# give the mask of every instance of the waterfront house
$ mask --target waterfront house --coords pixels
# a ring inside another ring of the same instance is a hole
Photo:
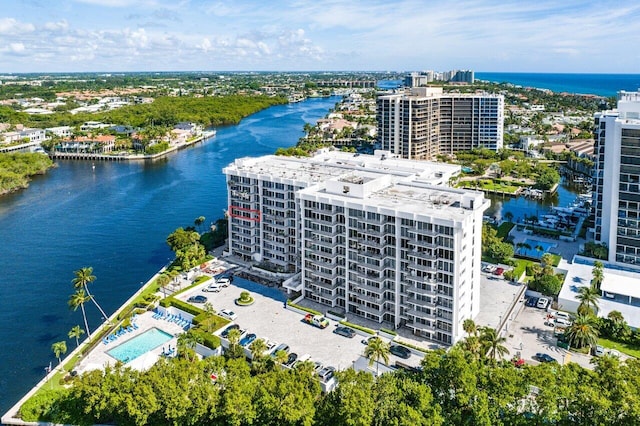
[[[56,146],[55,150],[59,152],[82,153],[108,153],[114,151],[116,138],[111,135],[101,135],[97,136],[78,137],[74,139],[66,139]]]

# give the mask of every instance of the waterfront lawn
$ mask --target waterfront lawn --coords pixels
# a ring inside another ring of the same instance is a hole
[[[457,186],[460,187],[474,189],[478,189],[490,191],[514,194],[520,189],[520,186],[512,184],[511,182],[503,181],[496,179],[477,179],[479,180],[465,181],[461,181]]]
[[[597,344],[609,349],[615,349],[622,353],[636,358],[640,358],[640,348],[637,346],[618,342],[604,338],[599,338]]]

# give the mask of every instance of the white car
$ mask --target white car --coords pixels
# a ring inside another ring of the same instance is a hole
[[[213,283],[211,284],[201,290],[204,292],[220,292],[222,288],[222,286],[217,283]]]
[[[222,287],[228,287],[230,284],[230,279],[226,277],[224,277],[216,280],[216,284]]]
[[[603,346],[599,345],[597,345],[595,349],[594,354],[595,356],[600,357],[605,355],[605,350]]]
[[[541,309],[545,309],[548,307],[549,303],[549,299],[545,298],[540,298],[537,303],[537,308]]]
[[[226,318],[230,320],[236,320],[237,318],[237,314],[234,312],[230,310],[226,309],[222,309],[218,314],[222,317]]]

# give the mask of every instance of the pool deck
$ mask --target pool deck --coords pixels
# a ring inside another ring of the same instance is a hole
[[[99,369],[103,369],[108,365],[114,365],[118,361],[108,354],[108,351],[133,338],[140,335],[154,327],[174,336],[184,332],[183,328],[177,324],[160,319],[153,319],[153,312],[147,312],[136,316],[136,322],[138,329],[120,336],[117,340],[111,342],[106,345],[101,342],[77,365],[75,369],[79,374],[89,371]],[[159,348],[154,349],[127,363],[126,365],[138,370],[142,370],[148,368],[159,358],[162,352],[162,344]],[[177,338],[175,337],[164,344],[165,348],[177,346]]]

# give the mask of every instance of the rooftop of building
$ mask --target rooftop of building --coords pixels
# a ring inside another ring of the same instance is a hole
[[[387,151],[376,151],[374,155],[363,155],[343,152],[334,150],[325,149],[311,157],[292,157],[271,155],[259,157],[247,157],[238,159],[224,169],[225,173],[239,173],[245,175],[268,176],[273,180],[285,180],[297,182],[302,186],[322,182],[334,178],[349,176],[353,170],[365,170],[369,173],[391,175],[398,177],[417,177],[427,182],[437,182],[444,178],[448,178],[460,172],[460,166],[442,163],[396,158]]]

